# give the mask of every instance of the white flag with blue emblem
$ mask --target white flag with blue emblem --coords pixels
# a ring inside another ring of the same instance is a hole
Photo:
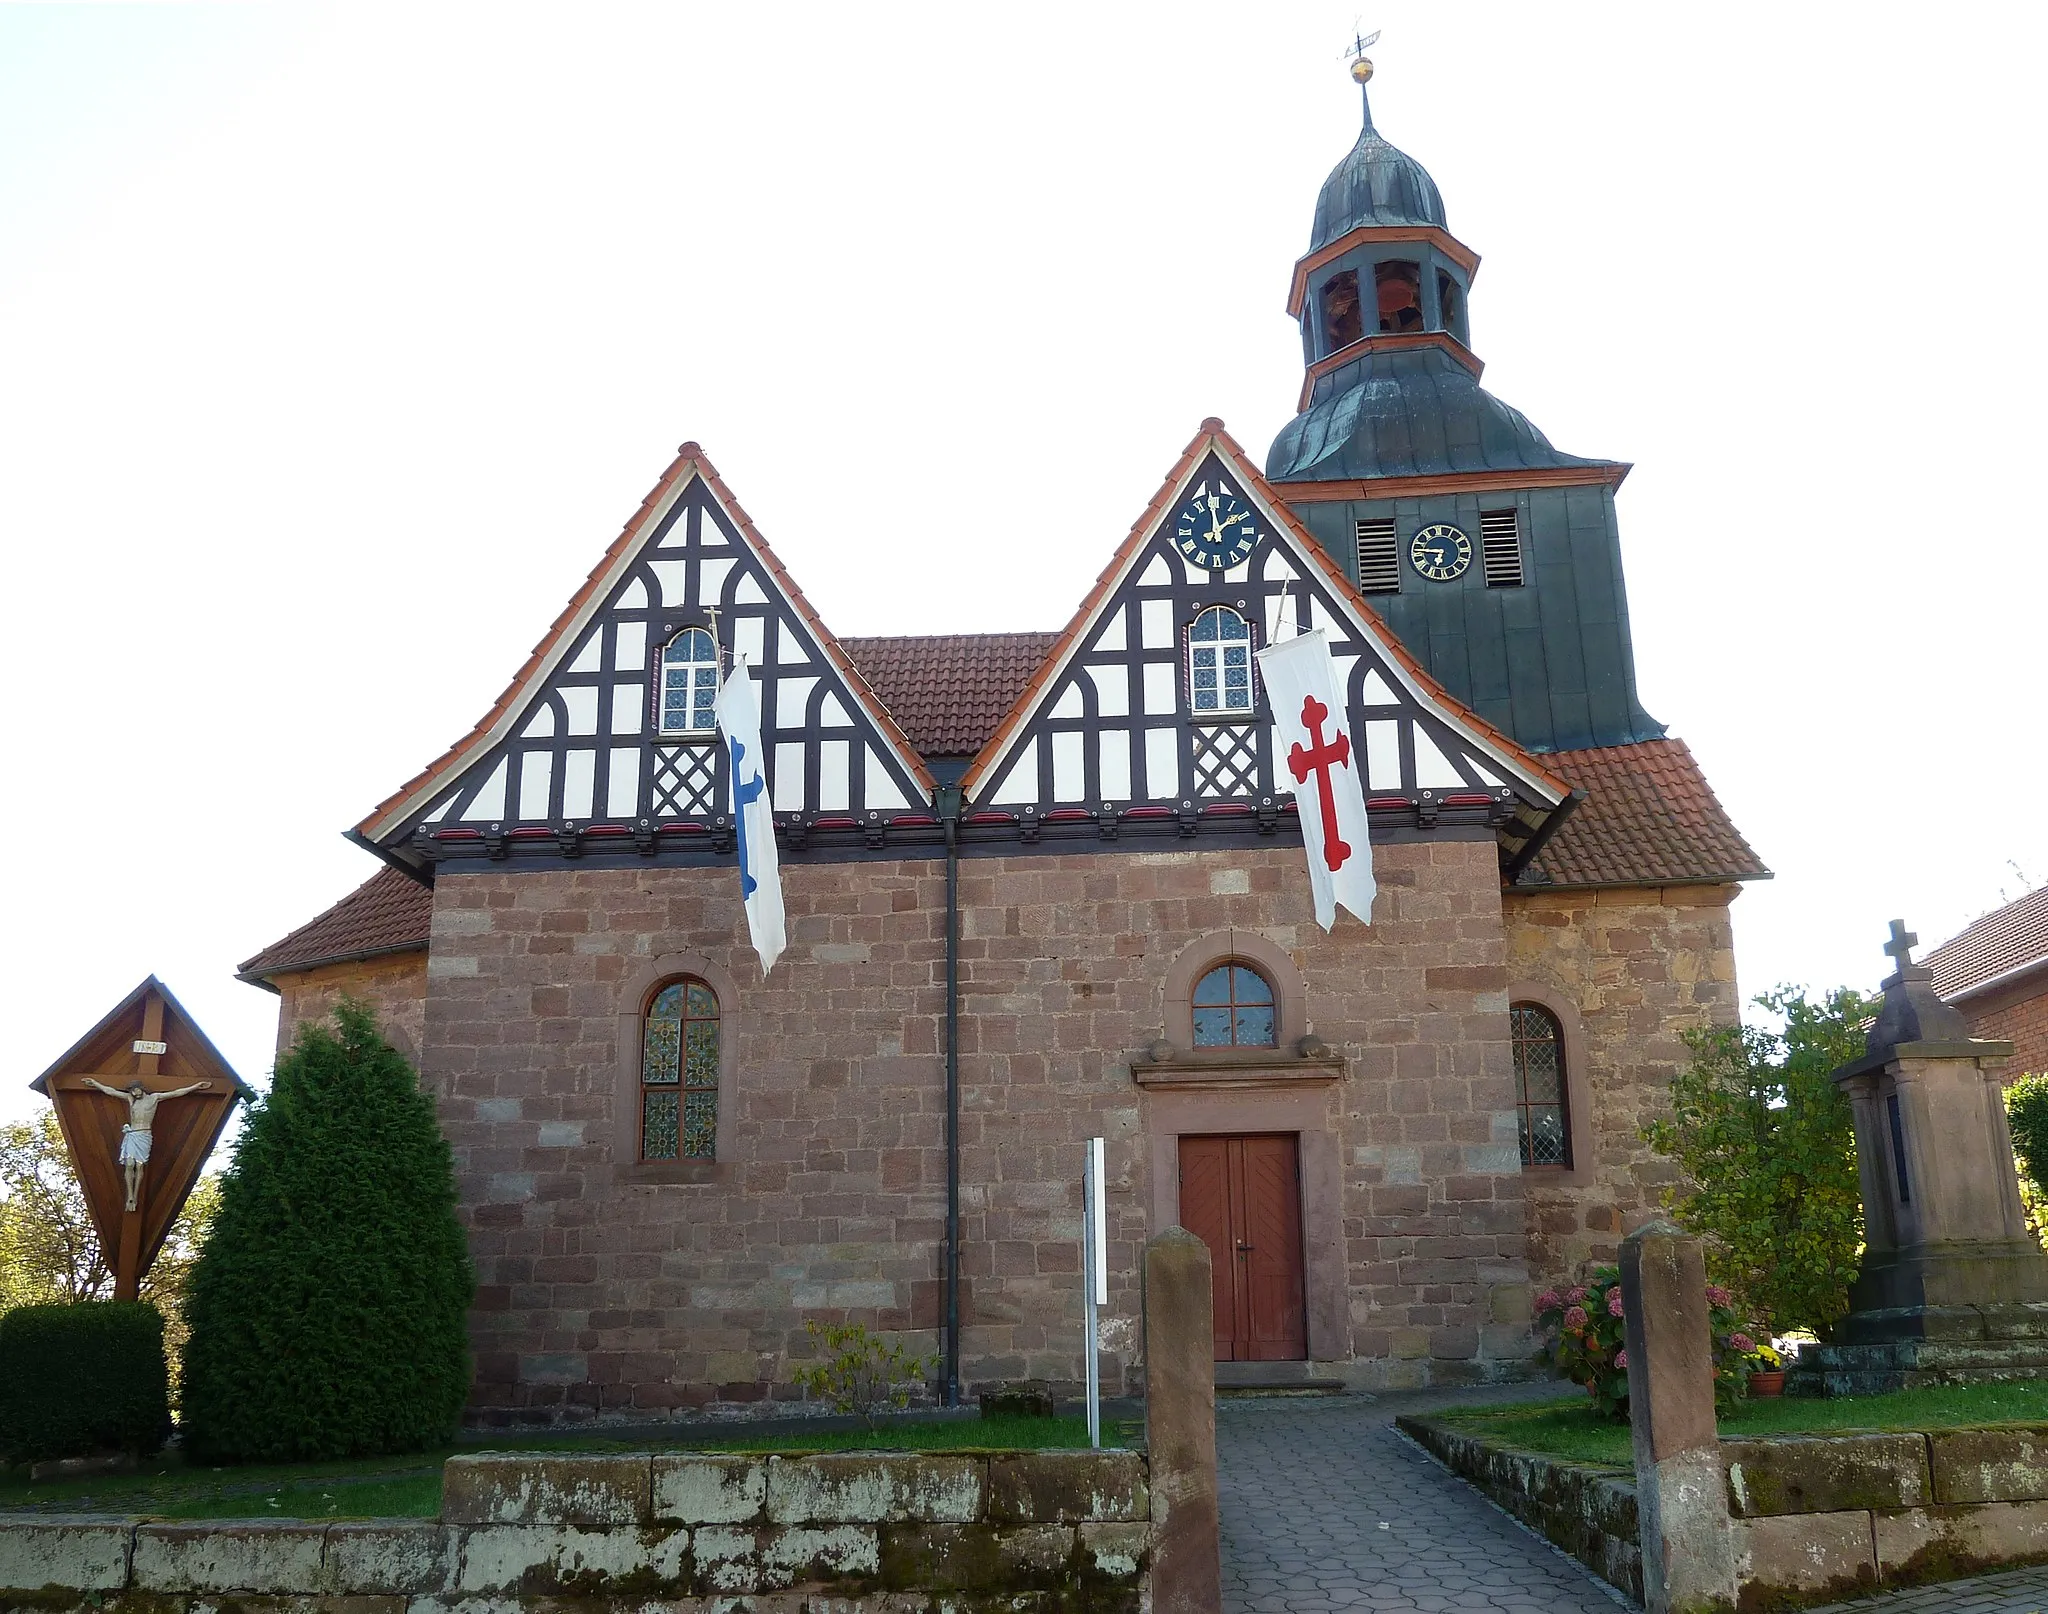
[[[734,667],[717,696],[716,716],[726,749],[743,900],[751,937],[765,977],[786,946],[785,920],[771,802],[767,789],[757,693],[744,659],[736,655]]]

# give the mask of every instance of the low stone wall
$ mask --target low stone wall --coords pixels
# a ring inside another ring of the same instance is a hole
[[[245,1614],[302,1613],[311,1597],[329,1614],[419,1614],[548,1606],[571,1597],[584,1609],[639,1608],[658,1598],[667,1614],[717,1614],[737,1596],[772,1595],[775,1614],[917,1614],[931,1607],[1008,1609],[1022,1593],[1047,1614],[1134,1614],[1147,1599],[1153,1535],[1146,1458],[1132,1452],[851,1454],[796,1457],[698,1454],[595,1456],[465,1455],[446,1464],[441,1519],[333,1523],[255,1522],[155,1523],[126,1518],[25,1516],[0,1520],[0,1610],[179,1613],[232,1603]]]
[[[1486,1441],[1454,1424],[1433,1418],[1400,1416],[1395,1425],[1447,1467],[1503,1508],[1639,1603],[1643,1600],[1642,1566],[1633,1468],[1567,1461]]]
[[[1831,1602],[1869,1589],[1936,1582],[2048,1559],[2048,1426],[1922,1432],[1795,1435],[1720,1442],[1742,1608],[1786,1608]],[[1448,1468],[1639,1602],[1644,1598],[1637,1501],[1632,1469],[1571,1462],[1507,1447],[1440,1419],[1401,1417],[1396,1424]]]

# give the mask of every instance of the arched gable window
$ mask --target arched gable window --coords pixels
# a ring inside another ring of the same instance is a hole
[[[1521,1160],[1525,1171],[1568,1170],[1572,1167],[1563,1033],[1551,1012],[1531,1002],[1511,1005],[1511,1036],[1516,1079]]]
[[[716,727],[715,709],[719,673],[716,643],[708,630],[692,627],[679,632],[661,651],[663,676],[659,726],[663,733],[711,733]]]
[[[642,1039],[640,1160],[712,1159],[715,1155],[720,1044],[719,1000],[708,984],[692,976],[663,985],[646,1009]]]
[[[1274,988],[1260,973],[1235,959],[1208,970],[1196,984],[1192,997],[1194,1046],[1272,1048],[1277,1046],[1277,1012]]]
[[[1188,652],[1191,706],[1196,714],[1249,713],[1253,708],[1251,672],[1251,633],[1245,618],[1230,607],[1214,606],[1201,611],[1190,628]]]

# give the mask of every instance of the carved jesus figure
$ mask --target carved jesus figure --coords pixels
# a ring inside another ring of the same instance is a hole
[[[124,1091],[86,1076],[84,1084],[128,1104],[128,1120],[123,1126],[118,1158],[123,1168],[126,1188],[126,1210],[132,1212],[137,1209],[144,1170],[151,1153],[153,1119],[159,1105],[164,1101],[209,1089],[212,1085],[211,1080],[202,1080],[181,1088],[153,1093],[137,1081]]]

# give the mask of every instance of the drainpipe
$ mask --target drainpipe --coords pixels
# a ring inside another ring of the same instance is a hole
[[[945,1336],[942,1401],[948,1408],[960,1405],[960,1213],[959,959],[958,834],[962,797],[958,787],[944,786],[935,791],[935,806],[944,830],[946,855],[945,978],[946,1000],[945,1059],[945,1134],[947,1185],[945,1252]]]

